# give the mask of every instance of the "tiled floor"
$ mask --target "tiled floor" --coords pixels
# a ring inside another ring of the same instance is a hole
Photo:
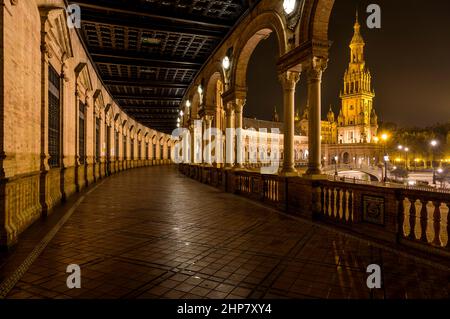
[[[99,187],[89,194],[9,294],[8,298],[268,298],[448,298],[450,289],[450,273],[372,246],[366,243],[304,222],[289,218],[239,197],[223,193],[182,176],[173,168],[156,167],[128,171],[109,178]],[[372,263],[381,264],[383,272],[383,288],[371,292],[366,285],[366,267]],[[79,264],[82,272],[82,288],[70,290],[66,285],[66,267],[70,264]]]

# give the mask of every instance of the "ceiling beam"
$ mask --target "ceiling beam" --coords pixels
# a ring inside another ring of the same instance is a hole
[[[113,93],[115,99],[122,100],[136,100],[155,101],[165,101],[180,102],[182,101],[182,97],[178,97],[158,96],[153,96],[147,95],[149,96],[124,95],[114,95]]]
[[[230,24],[220,23],[207,21],[203,21],[184,18],[172,16],[168,16],[152,13],[147,12],[143,10],[139,11],[138,9],[134,10],[125,7],[113,6],[109,3],[103,2],[100,4],[93,4],[91,0],[77,0],[70,2],[77,4],[82,8],[86,8],[95,10],[103,12],[103,13],[108,12],[149,18],[153,20],[167,21],[167,22],[190,25],[191,26],[198,26],[215,29],[219,29],[226,32],[233,26]]]
[[[162,23],[157,23],[153,21],[151,24],[142,21],[138,19],[121,18],[119,19],[104,15],[96,15],[89,13],[83,13],[82,19],[82,23],[98,25],[98,24],[110,27],[116,27],[138,29],[142,32],[146,32],[175,33],[180,35],[193,36],[202,36],[210,39],[220,41],[226,34],[226,32],[219,30],[189,26],[170,25]]]
[[[153,111],[153,109],[156,113],[159,110],[164,110],[168,112],[172,112],[176,111],[179,112],[179,106],[171,106],[151,105],[145,105],[121,104],[121,108],[124,108],[135,109],[138,111],[144,111],[142,110],[149,111]]]
[[[121,65],[135,66],[154,67],[173,68],[191,70],[198,70],[202,65],[202,63],[164,59],[157,59],[145,58],[141,56],[134,56],[126,55],[122,53],[115,52],[105,53],[99,53],[92,50],[91,55],[96,63],[112,64]]]
[[[176,82],[170,82],[158,81],[142,79],[136,80],[138,79],[118,78],[103,78],[103,82],[108,85],[128,86],[131,87],[139,87],[162,88],[186,89],[190,86],[188,83]]]
[[[176,114],[180,113],[178,107],[161,107],[157,108],[146,106],[148,107],[143,107],[129,106],[125,105],[125,106],[121,105],[121,108],[125,110],[130,110],[130,111],[142,114]]]

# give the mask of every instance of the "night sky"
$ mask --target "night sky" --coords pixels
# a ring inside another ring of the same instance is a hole
[[[367,66],[371,72],[376,96],[374,104],[381,121],[397,123],[402,126],[425,126],[450,121],[450,1],[444,0],[421,1],[417,0],[386,0],[380,1],[336,0],[330,21],[329,38],[333,42],[330,53],[330,61],[323,78],[322,108],[324,119],[330,105],[337,114],[340,104],[339,93],[343,84],[343,75],[349,61],[349,44],[352,37],[356,8],[359,9],[363,36],[366,42],[365,54]],[[281,84],[277,81],[276,67],[278,44],[273,33],[268,39],[260,43],[253,54],[248,68],[248,98],[244,116],[270,120],[275,106],[282,120],[283,108]],[[364,22],[367,17],[366,8],[369,3],[378,3],[382,10],[382,28],[369,30]],[[297,86],[296,108],[302,109],[306,103],[306,73]]]

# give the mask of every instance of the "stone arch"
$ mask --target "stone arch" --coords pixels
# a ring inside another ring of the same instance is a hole
[[[329,21],[335,0],[306,0],[301,20],[296,31],[296,39],[297,45],[305,42],[314,40],[328,42],[328,33]]]
[[[233,70],[231,78],[231,82],[235,87],[235,89],[246,89],[247,75],[247,67],[253,52],[261,40],[266,39],[273,31],[277,38],[279,50],[279,57],[283,56],[288,50],[286,30],[282,19],[279,14],[273,11],[258,14],[244,30],[236,45],[237,50],[235,56],[235,63],[233,63]]]
[[[205,105],[207,109],[213,107],[217,106],[217,101],[215,100],[216,94],[217,83],[219,80],[223,83],[225,83],[225,79],[224,75],[222,71],[217,71],[217,70],[211,74],[208,78],[207,83],[205,89]]]

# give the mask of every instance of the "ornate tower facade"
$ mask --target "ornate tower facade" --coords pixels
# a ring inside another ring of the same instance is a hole
[[[371,82],[372,79],[370,71],[366,68],[366,64],[364,54],[365,43],[360,31],[361,27],[359,23],[357,14],[356,21],[354,27],[354,34],[350,44],[350,63],[344,75],[344,87],[340,94],[342,105],[337,121],[338,127],[338,143],[342,144],[365,143],[371,143],[377,134],[378,126],[378,119],[373,104],[373,100],[375,95]]]

